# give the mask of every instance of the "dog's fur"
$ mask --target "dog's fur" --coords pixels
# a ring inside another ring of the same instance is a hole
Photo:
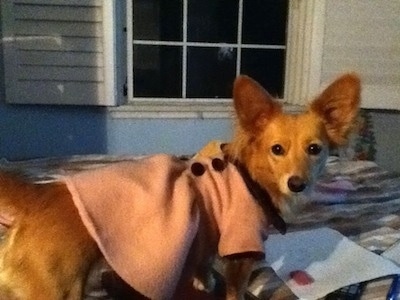
[[[296,115],[284,114],[279,104],[257,83],[248,77],[242,76],[235,81],[234,90],[234,103],[237,116],[237,126],[233,140],[223,150],[229,159],[239,162],[247,167],[252,178],[267,190],[277,208],[282,209],[293,195],[308,190],[324,166],[329,147],[344,144],[358,110],[360,90],[359,78],[355,75],[349,74],[338,79],[311,103],[307,112]],[[66,186],[60,183],[38,184],[30,184],[3,173],[0,177],[0,211],[10,226],[0,248],[0,299],[80,299],[86,278],[92,264],[102,256],[83,225]],[[227,258],[227,299],[242,299],[254,259],[250,256]]]
[[[81,220],[68,190],[65,185],[60,183],[40,184],[31,184],[7,174],[1,174],[0,179],[0,210],[2,215],[6,214],[11,225],[0,245],[0,299],[81,299],[84,284],[91,265],[101,256],[96,244],[89,235]]]

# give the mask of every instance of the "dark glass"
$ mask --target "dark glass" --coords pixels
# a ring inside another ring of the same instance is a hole
[[[232,84],[235,77],[236,67],[236,49],[227,47],[209,48],[188,47],[188,52],[187,90],[187,97],[192,98],[230,98],[232,95]]]
[[[195,42],[216,42],[237,43],[238,0],[233,0],[190,0],[188,3],[188,41]]]
[[[134,39],[169,41],[182,41],[182,36],[183,8],[181,0],[134,0],[133,15],[133,27]]]
[[[251,44],[282,45],[286,45],[286,29],[288,6],[288,0],[244,0],[243,11],[242,43]]]
[[[242,54],[241,63],[242,61],[241,73],[248,75],[256,80],[274,97],[283,97],[284,85],[284,76],[285,54],[285,50],[256,49],[242,49]]]
[[[174,97],[181,98],[182,96],[181,84],[182,78],[182,47],[174,46],[162,46],[134,45],[134,59],[133,63],[135,67],[133,76],[134,80],[133,84],[134,96],[139,97],[164,97],[169,98]]]

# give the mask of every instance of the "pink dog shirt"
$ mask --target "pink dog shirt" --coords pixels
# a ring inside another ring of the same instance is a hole
[[[266,238],[269,221],[261,207],[252,196],[236,167],[230,163],[218,170],[213,165],[213,160],[208,158],[200,158],[190,161],[184,161],[168,155],[160,154],[132,161],[117,163],[97,169],[80,172],[66,177],[65,181],[72,195],[73,200],[87,229],[96,242],[109,264],[121,277],[135,289],[150,299],[166,299],[172,296],[178,284],[190,248],[196,235],[200,220],[200,213],[205,212],[207,219],[211,225],[211,229],[207,236],[215,242],[219,256],[223,256],[248,252],[264,252],[263,242]]]

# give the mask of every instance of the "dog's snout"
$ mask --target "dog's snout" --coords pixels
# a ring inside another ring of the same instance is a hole
[[[307,184],[307,182],[298,176],[293,176],[289,178],[288,182],[288,186],[290,190],[291,191],[297,193],[301,192],[306,188]]]

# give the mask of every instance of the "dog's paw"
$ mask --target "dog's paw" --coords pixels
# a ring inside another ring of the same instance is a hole
[[[216,283],[215,278],[212,276],[208,276],[206,282],[200,279],[195,277],[193,280],[193,287],[198,290],[201,291],[207,292],[208,293],[213,291],[215,287]]]

